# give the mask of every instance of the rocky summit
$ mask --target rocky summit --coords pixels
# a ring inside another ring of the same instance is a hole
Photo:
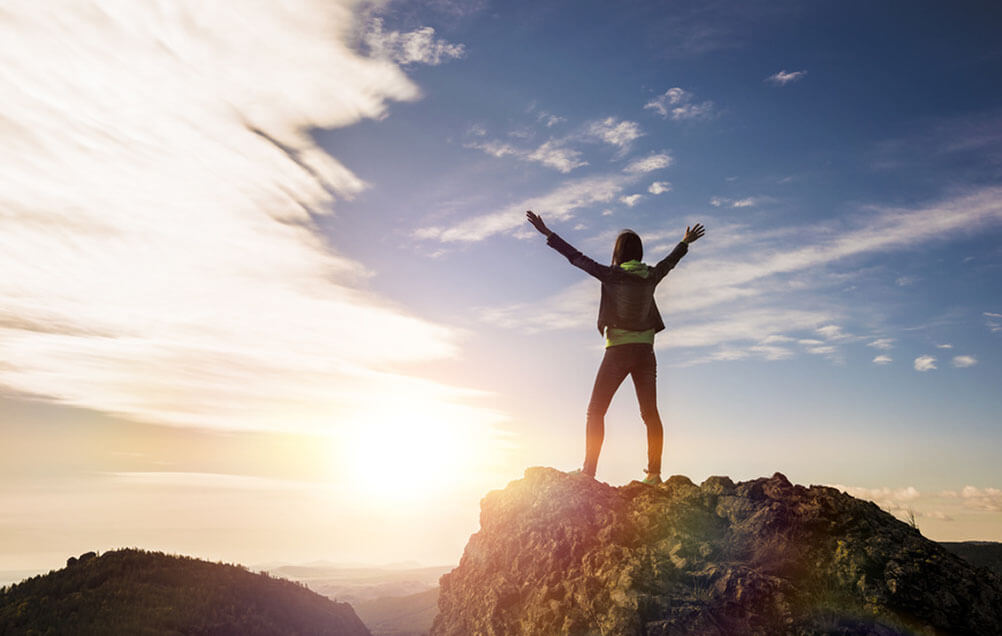
[[[529,468],[523,478],[487,495],[481,503],[480,531],[471,536],[459,566],[441,579],[439,610],[431,632],[432,636],[587,635],[616,636],[830,634],[1002,634],[1002,581],[987,569],[978,569],[874,505],[829,487],[793,485],[781,474],[735,484],[728,477],[711,477],[698,486],[682,475],[656,487],[635,482],[616,488],[579,474],[567,474],[550,468]]]

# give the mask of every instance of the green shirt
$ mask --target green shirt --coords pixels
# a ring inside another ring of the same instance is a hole
[[[626,344],[636,343],[653,344],[656,330],[653,328],[641,331],[634,331],[607,326],[605,331],[606,341],[606,348]],[[624,270],[644,278],[648,276],[649,267],[637,260],[632,260],[621,264],[620,267]]]

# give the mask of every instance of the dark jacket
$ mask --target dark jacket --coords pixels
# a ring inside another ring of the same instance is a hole
[[[654,290],[657,285],[688,251],[688,245],[681,241],[672,252],[650,269],[647,277],[641,277],[616,267],[602,265],[584,255],[553,232],[547,239],[547,244],[562,254],[573,264],[602,282],[598,322],[598,331],[604,335],[606,326],[635,331],[642,331],[654,328],[656,333],[666,328],[654,299]]]

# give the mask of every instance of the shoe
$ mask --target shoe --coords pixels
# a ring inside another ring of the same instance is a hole
[[[645,470],[646,476],[641,482],[641,483],[649,485],[656,486],[662,483],[660,473],[647,473]]]

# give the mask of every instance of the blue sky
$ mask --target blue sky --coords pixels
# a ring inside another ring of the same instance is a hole
[[[997,39],[1000,11],[993,5],[794,3],[313,2],[232,11],[181,2],[154,8],[102,2],[53,10],[17,3],[0,22],[5,155],[0,224],[0,426],[7,444],[0,472],[0,571],[51,567],[73,553],[130,545],[246,562],[301,560],[455,562],[477,523],[478,498],[536,464],[574,469],[583,454],[584,411],[603,347],[595,326],[599,289],[523,222],[531,208],[563,237],[601,262],[609,258],[617,230],[630,226],[643,236],[648,260],[659,260],[696,221],[708,229],[658,291],[667,329],[657,337],[660,406],[666,426],[665,472],[746,479],[782,471],[795,482],[839,485],[898,514],[914,510],[925,533],[935,539],[1002,539],[1002,479],[996,466],[1002,329],[1002,46]],[[642,476],[644,432],[628,382],[612,404],[598,478],[617,484]]]

